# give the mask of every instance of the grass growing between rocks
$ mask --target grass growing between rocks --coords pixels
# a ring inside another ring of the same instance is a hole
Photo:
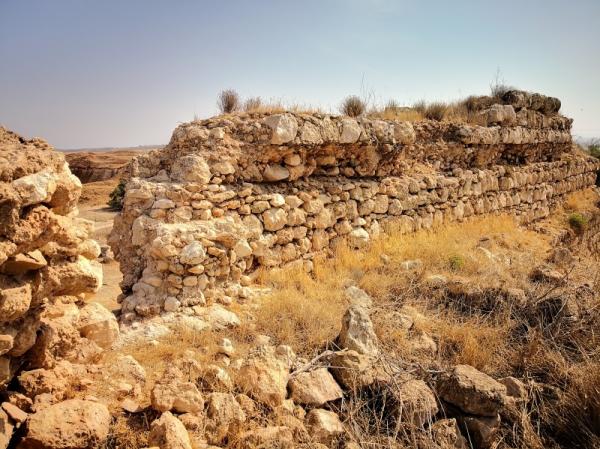
[[[424,279],[427,273],[443,275],[460,275],[474,280],[494,277],[500,282],[524,283],[526,268],[531,267],[535,259],[543,256],[549,249],[549,242],[538,234],[518,226],[512,218],[497,216],[444,226],[432,230],[403,235],[396,229],[391,229],[374,241],[367,251],[356,251],[344,246],[337,247],[334,258],[315,261],[313,274],[308,274],[299,269],[284,269],[261,274],[262,283],[272,288],[272,293],[264,299],[257,311],[256,321],[257,331],[273,336],[278,342],[285,342],[301,353],[311,354],[335,338],[339,330],[341,317],[348,305],[344,295],[345,286],[355,284],[369,293],[379,307],[394,309],[405,303],[427,312],[427,319],[417,326],[431,330],[433,304],[426,302],[428,288]],[[441,318],[437,331],[441,338],[444,351],[451,352],[454,360],[482,367],[492,353],[488,349],[497,345],[499,337],[494,337],[495,326],[481,322],[480,318],[459,322],[446,316]],[[401,345],[400,333],[394,332],[393,322],[388,325],[383,321],[376,323],[376,328],[385,343]],[[419,268],[412,270],[402,269],[402,262],[420,260]],[[489,250],[483,247],[489,247],[499,259],[511,257],[509,266],[489,257]],[[460,259],[460,264],[451,262]]]

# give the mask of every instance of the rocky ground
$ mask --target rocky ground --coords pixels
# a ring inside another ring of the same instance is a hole
[[[339,245],[333,258],[316,259],[311,275],[298,268],[262,270],[239,302],[204,306],[201,314],[165,314],[116,328],[116,320],[105,308],[118,313],[121,275],[105,246],[114,215],[101,194],[79,203],[80,217],[91,221],[90,235],[100,243],[103,283],[84,295],[77,291],[76,307],[61,299],[44,322],[42,348],[53,356],[37,366],[21,365],[13,379],[0,389],[0,449],[100,448],[104,449],[293,448],[554,448],[565,447],[592,448],[600,446],[600,359],[598,333],[600,326],[600,192],[593,188],[570,195],[550,216],[525,227],[502,215],[489,216],[406,235],[390,230],[359,251]],[[1,297],[0,308],[8,302]]]

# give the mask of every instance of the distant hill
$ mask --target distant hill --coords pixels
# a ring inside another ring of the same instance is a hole
[[[125,151],[148,151],[150,150],[164,147],[164,144],[159,144],[155,145],[142,145],[131,147],[108,147],[90,148],[68,149],[59,149],[57,150],[66,153],[77,152],[102,152]]]

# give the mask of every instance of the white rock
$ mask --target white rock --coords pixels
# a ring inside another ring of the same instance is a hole
[[[281,229],[286,226],[287,220],[287,215],[284,209],[278,208],[271,208],[263,213],[262,215],[264,227],[267,231],[276,231]]]
[[[353,143],[357,142],[360,136],[361,132],[361,128],[357,121],[353,119],[349,118],[343,118],[342,121],[342,132],[340,138],[340,143],[345,144]]]
[[[406,145],[414,143],[416,136],[413,126],[410,122],[399,122],[394,124],[394,137],[397,142],[401,144]]]
[[[12,186],[20,195],[24,205],[28,205],[40,203],[45,201],[49,201],[56,188],[57,175],[50,169],[46,169],[39,172],[19,178],[12,182]]]
[[[362,228],[356,228],[349,233],[348,238],[348,242],[350,246],[355,249],[360,249],[364,248],[368,245],[370,241],[370,237],[367,231]]]
[[[340,346],[347,349],[353,350],[361,354],[374,355],[378,354],[378,339],[374,331],[373,325],[367,312],[363,307],[357,306],[350,306],[346,312],[342,320],[342,328],[338,338]]]
[[[216,173],[220,175],[225,175],[234,174],[235,172],[235,168],[233,164],[231,162],[227,161],[220,161],[222,162],[217,162],[213,164],[212,165],[212,170]]]
[[[206,257],[206,253],[202,244],[197,241],[193,241],[184,247],[179,256],[180,262],[185,264],[192,265],[197,265],[204,261]]]
[[[298,129],[298,125],[297,121],[293,115],[286,113],[282,114],[277,114],[269,116],[265,118],[265,124],[272,129],[271,144],[282,144],[293,140],[296,136]]]
[[[372,305],[372,298],[363,290],[355,286],[350,286],[346,288],[345,293],[346,298],[350,301],[351,304],[361,306],[369,309]]]
[[[210,169],[204,158],[197,155],[188,155],[177,159],[174,163],[171,169],[171,176],[173,180],[184,182],[192,182],[204,184],[208,184],[210,182],[212,174]]]
[[[152,422],[149,437],[149,443],[151,446],[155,446],[161,449],[192,449],[192,445],[187,431],[182,422],[169,412],[164,412],[160,418]]]
[[[86,304],[81,310],[78,321],[78,329],[82,336],[94,342],[103,349],[110,348],[117,339],[119,335],[119,326],[114,314],[103,306],[94,302]]]
[[[310,144],[319,144],[323,141],[320,134],[318,127],[309,122],[305,122],[302,127],[300,133],[300,138],[303,143]]]
[[[238,257],[243,258],[251,255],[252,253],[252,249],[246,239],[240,239],[236,244],[233,249]]]

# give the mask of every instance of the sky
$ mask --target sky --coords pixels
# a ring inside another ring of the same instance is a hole
[[[92,147],[131,146],[166,143],[177,124],[217,114],[216,97],[221,89],[234,88],[242,97],[259,96],[336,112],[342,99],[349,94],[367,95],[381,105],[390,98],[407,105],[422,99],[451,101],[472,94],[488,94],[490,83],[497,77],[516,87],[561,98],[564,114],[575,119],[573,134],[586,137],[600,136],[600,0],[472,0],[395,0],[211,0],[0,0],[0,123],[28,137],[39,136],[61,149]]]

